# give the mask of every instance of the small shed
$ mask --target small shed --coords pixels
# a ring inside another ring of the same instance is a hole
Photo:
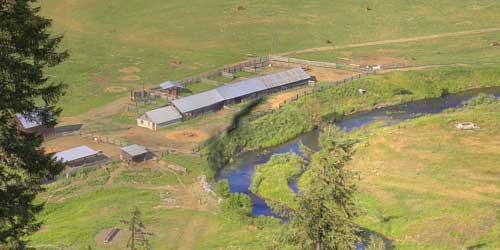
[[[160,128],[168,126],[178,122],[182,121],[182,115],[172,106],[167,106],[161,108],[149,111],[137,119],[137,124],[138,126],[147,128],[155,131]]]
[[[167,100],[174,100],[178,97],[180,90],[184,88],[183,84],[176,82],[171,81],[167,81],[163,83],[159,85],[160,86],[151,90],[153,94]]]
[[[27,114],[17,113],[15,119],[16,117],[16,122],[18,130],[19,130],[26,133],[37,133],[43,136],[47,136],[55,133],[55,130],[53,126],[49,126],[43,123],[41,115],[39,111]]]
[[[146,161],[147,160],[152,158],[152,153],[145,148],[145,147],[135,144],[124,147],[122,148],[121,149],[121,153],[120,158],[123,160],[138,162]]]
[[[53,159],[61,162],[71,167],[78,167],[87,165],[95,163],[106,158],[101,152],[95,150],[88,147],[84,145],[59,152],[53,155]]]

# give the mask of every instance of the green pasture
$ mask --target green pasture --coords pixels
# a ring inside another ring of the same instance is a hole
[[[127,95],[129,90],[155,85],[167,80],[174,80],[199,73],[254,56],[328,45],[326,39],[338,45],[432,34],[495,27],[500,26],[500,6],[496,0],[460,1],[445,0],[441,1],[423,0],[416,1],[348,0],[338,0],[302,1],[298,0],[276,1],[232,1],[212,0],[171,1],[111,0],[107,1],[85,0],[81,1],[45,0],[41,2],[42,14],[54,20],[53,32],[66,36],[61,47],[70,51],[71,57],[61,65],[47,72],[53,80],[65,82],[70,86],[59,104],[64,108],[63,116],[73,116]],[[124,73],[119,70],[132,66],[139,68],[140,72]],[[122,87],[122,91],[112,91],[108,87]]]
[[[294,55],[294,57],[311,60],[344,63],[346,62],[341,58],[348,58],[353,59],[367,57],[378,57],[376,56],[395,57],[405,59],[408,66],[440,65],[461,64],[473,65],[476,64],[496,64],[500,63],[500,46],[492,46],[493,41],[500,42],[500,31],[487,33],[454,37],[439,38],[415,42],[371,46],[356,48],[331,50],[327,51],[307,53]]]

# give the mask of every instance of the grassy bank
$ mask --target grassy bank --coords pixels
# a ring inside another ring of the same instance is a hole
[[[252,182],[249,190],[270,202],[281,205],[285,204],[291,208],[296,208],[295,199],[296,194],[289,188],[288,184],[292,178],[298,177],[303,171],[306,164],[302,157],[298,156],[293,153],[287,153],[289,154],[273,155],[272,157],[267,163],[257,166],[254,174],[252,177]]]
[[[414,100],[439,97],[447,93],[454,93],[474,88],[500,85],[500,67],[451,67],[444,69],[434,69],[410,72],[399,72],[369,77],[336,87],[320,91],[291,103],[272,113],[258,118],[251,116],[241,121],[239,127],[231,132],[222,134],[218,139],[218,148],[211,153],[216,155],[221,161],[215,163],[214,169],[220,169],[231,159],[236,152],[247,149],[253,149],[269,147],[281,144],[301,134],[314,128],[309,105],[314,107],[314,113],[318,113],[325,120],[330,120],[335,116],[341,116],[364,110],[370,110],[383,105],[402,103]],[[357,92],[361,88],[367,92],[363,96]],[[317,104],[312,106],[309,100],[314,100]]]
[[[399,249],[499,249],[500,221],[498,210],[500,200],[499,170],[500,154],[499,136],[500,132],[500,104],[496,103],[458,110],[437,115],[428,116],[400,124],[396,127],[372,129],[359,146],[356,154],[350,166],[361,174],[359,201],[366,213],[359,222],[364,226],[381,233],[393,240]],[[472,121],[482,128],[474,131],[463,131],[455,129],[455,124],[462,121]]]
[[[137,0],[125,1],[112,0],[108,1],[85,0],[81,1],[45,0],[41,2],[42,14],[54,20],[53,31],[64,34],[63,47],[69,50],[71,56],[69,60],[49,73],[54,80],[62,80],[69,84],[68,94],[62,100],[61,104],[64,108],[63,116],[73,116],[110,102],[119,97],[128,95],[128,90],[180,78],[246,59],[250,55],[260,55],[328,45],[326,39],[337,45],[484,28],[498,27],[500,23],[497,14],[500,8],[495,0],[487,0],[479,2],[443,0],[439,1],[422,0],[418,1],[383,1],[379,0],[363,1],[338,0],[300,1],[258,1],[246,2],[215,0],[169,1],[154,0],[146,2]]]

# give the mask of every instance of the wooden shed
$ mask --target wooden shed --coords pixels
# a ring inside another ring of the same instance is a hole
[[[78,167],[95,164],[99,162],[109,159],[99,151],[94,150],[86,146],[80,146],[63,151],[59,152],[53,155],[53,159],[61,162],[68,166],[73,167]]]
[[[134,144],[121,148],[121,154],[120,156],[121,160],[131,161],[136,162],[140,162],[145,161],[152,158],[153,154],[144,147],[136,144]]]

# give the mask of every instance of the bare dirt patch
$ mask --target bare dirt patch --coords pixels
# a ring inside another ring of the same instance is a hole
[[[141,77],[136,75],[128,75],[121,78],[121,79],[125,81],[137,81],[141,79]]]
[[[204,189],[200,181],[199,181],[189,185],[179,185],[171,186],[167,187],[168,193],[164,194],[162,198],[162,203],[161,207],[168,208],[185,208],[202,211],[213,211],[217,206],[218,202],[218,198],[204,190]]]
[[[105,89],[106,92],[113,93],[120,93],[127,92],[128,90],[128,88],[123,86],[110,86]]]
[[[310,68],[310,69],[307,73],[312,76],[316,77],[316,79],[320,82],[333,82],[347,78],[358,74],[356,72],[341,70],[325,68],[314,67],[316,68]]]
[[[130,67],[126,67],[119,70],[122,73],[127,74],[131,74],[140,72],[142,70],[138,67],[134,66],[128,66]]]
[[[366,56],[358,58],[354,58],[352,61],[353,64],[366,65],[380,65],[382,66],[387,65],[398,64],[402,64],[408,62],[403,58],[392,57],[376,55],[374,56]]]
[[[278,109],[280,106],[298,95],[302,94],[302,93],[307,91],[311,89],[309,88],[302,88],[278,94],[276,94],[271,96],[263,103],[256,107],[255,111],[266,111],[272,109]]]
[[[195,142],[201,142],[207,139],[208,139],[209,135],[206,133],[200,130],[194,130],[189,129],[185,130],[180,130],[176,131],[168,132],[164,134],[165,137],[170,140],[180,141]]]
[[[84,138],[77,135],[73,136],[68,136],[60,137],[45,141],[44,146],[45,150],[50,153],[53,152],[57,152],[80,146],[85,145],[95,150],[103,151],[104,154],[109,157],[114,159],[118,159],[120,154],[120,147],[114,145],[94,142],[91,138]]]

